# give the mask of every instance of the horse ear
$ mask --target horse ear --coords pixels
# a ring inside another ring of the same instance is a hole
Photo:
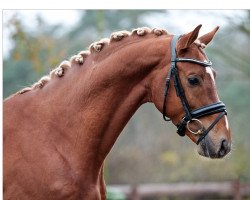
[[[210,32],[200,37],[198,40],[202,43],[206,45],[211,41],[219,28],[219,26],[218,26],[215,28]]]
[[[188,33],[184,35],[179,39],[178,46],[179,48],[178,49],[180,50],[188,48],[197,38],[199,33],[199,31],[202,25],[201,24],[197,26],[193,31]]]

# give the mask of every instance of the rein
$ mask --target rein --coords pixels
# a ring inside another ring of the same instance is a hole
[[[166,78],[166,82],[164,94],[163,105],[163,119],[166,121],[170,121],[170,119],[166,117],[166,101],[169,90],[171,77],[173,77],[174,81],[175,90],[177,95],[180,99],[184,110],[185,111],[185,115],[182,119],[177,125],[177,133],[181,136],[185,136],[185,132],[187,128],[192,134],[199,135],[199,138],[196,143],[198,145],[207,135],[223,116],[227,114],[226,108],[224,103],[220,101],[215,103],[210,104],[191,111],[187,100],[185,94],[185,92],[181,84],[180,78],[178,73],[178,69],[176,65],[177,62],[187,62],[197,64],[203,67],[212,67],[212,61],[200,61],[195,59],[189,58],[177,58],[176,51],[176,46],[178,39],[182,36],[174,36],[171,42],[171,65]],[[209,115],[215,114],[216,113],[220,113],[211,125],[206,129],[205,128],[202,123],[198,118],[200,118]],[[190,130],[189,123],[197,122],[201,128],[197,131]]]

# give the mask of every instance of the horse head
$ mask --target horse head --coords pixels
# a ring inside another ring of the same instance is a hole
[[[226,109],[224,104],[220,101],[217,93],[215,81],[216,73],[212,67],[212,63],[205,54],[204,49],[212,40],[219,27],[217,27],[212,31],[198,38],[198,36],[201,25],[198,25],[192,32],[179,36],[175,36],[171,38],[170,43],[171,48],[167,52],[169,59],[166,65],[162,65],[156,77],[158,77],[152,87],[152,100],[156,106],[163,114],[163,116],[166,121],[171,120],[177,127],[177,132],[182,136],[186,135],[194,142],[198,144],[198,152],[200,155],[212,158],[220,158],[225,156],[230,151],[231,143],[231,135],[226,114]],[[163,101],[160,97],[165,89]],[[166,77],[166,81],[162,80]]]

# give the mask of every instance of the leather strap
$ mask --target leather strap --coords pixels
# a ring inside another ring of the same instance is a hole
[[[181,99],[181,102],[185,112],[186,116],[189,120],[192,119],[192,116],[190,112],[190,107],[186,98],[185,93],[181,84],[181,83],[178,72],[177,68],[175,66],[174,71],[174,84],[177,96]]]
[[[216,113],[225,112],[223,113],[227,114],[225,104],[221,102],[218,102],[205,106],[199,108],[194,110],[191,112],[192,118],[199,118],[204,116],[211,115]],[[177,124],[177,132],[180,136],[184,136],[185,134],[186,127],[187,123],[190,119],[186,116]]]
[[[226,116],[226,112],[224,111],[220,113],[220,114],[215,120],[205,131],[199,138],[197,142],[196,143],[197,145],[206,137],[210,130],[212,130],[212,129],[225,114]]]
[[[197,64],[205,67],[210,66],[212,66],[212,62],[210,60],[208,61],[200,61],[195,59],[187,58],[176,58],[176,62],[188,62]]]

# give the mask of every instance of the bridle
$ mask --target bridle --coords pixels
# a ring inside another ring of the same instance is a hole
[[[185,93],[181,84],[180,78],[178,74],[178,69],[176,65],[177,62],[187,62],[197,64],[203,67],[212,67],[212,61],[200,61],[195,59],[189,58],[177,58],[176,51],[176,46],[178,39],[182,36],[174,36],[171,42],[171,65],[166,78],[166,84],[164,93],[163,106],[163,117],[165,121],[171,121],[166,116],[166,100],[169,90],[171,77],[173,77],[175,89],[177,95],[180,99],[184,110],[185,111],[185,115],[182,119],[177,125],[177,133],[181,136],[185,136],[185,132],[186,128],[192,133],[196,135],[199,135],[199,139],[196,141],[197,145],[206,137],[209,132],[218,122],[223,116],[227,114],[226,108],[224,102],[219,102],[213,103],[190,111],[190,107],[186,98]],[[211,125],[206,129],[204,127],[202,123],[198,118],[200,118],[209,115],[215,114],[216,113],[220,113]],[[199,124],[199,130],[197,131],[192,130],[189,125],[191,122],[195,122]]]

